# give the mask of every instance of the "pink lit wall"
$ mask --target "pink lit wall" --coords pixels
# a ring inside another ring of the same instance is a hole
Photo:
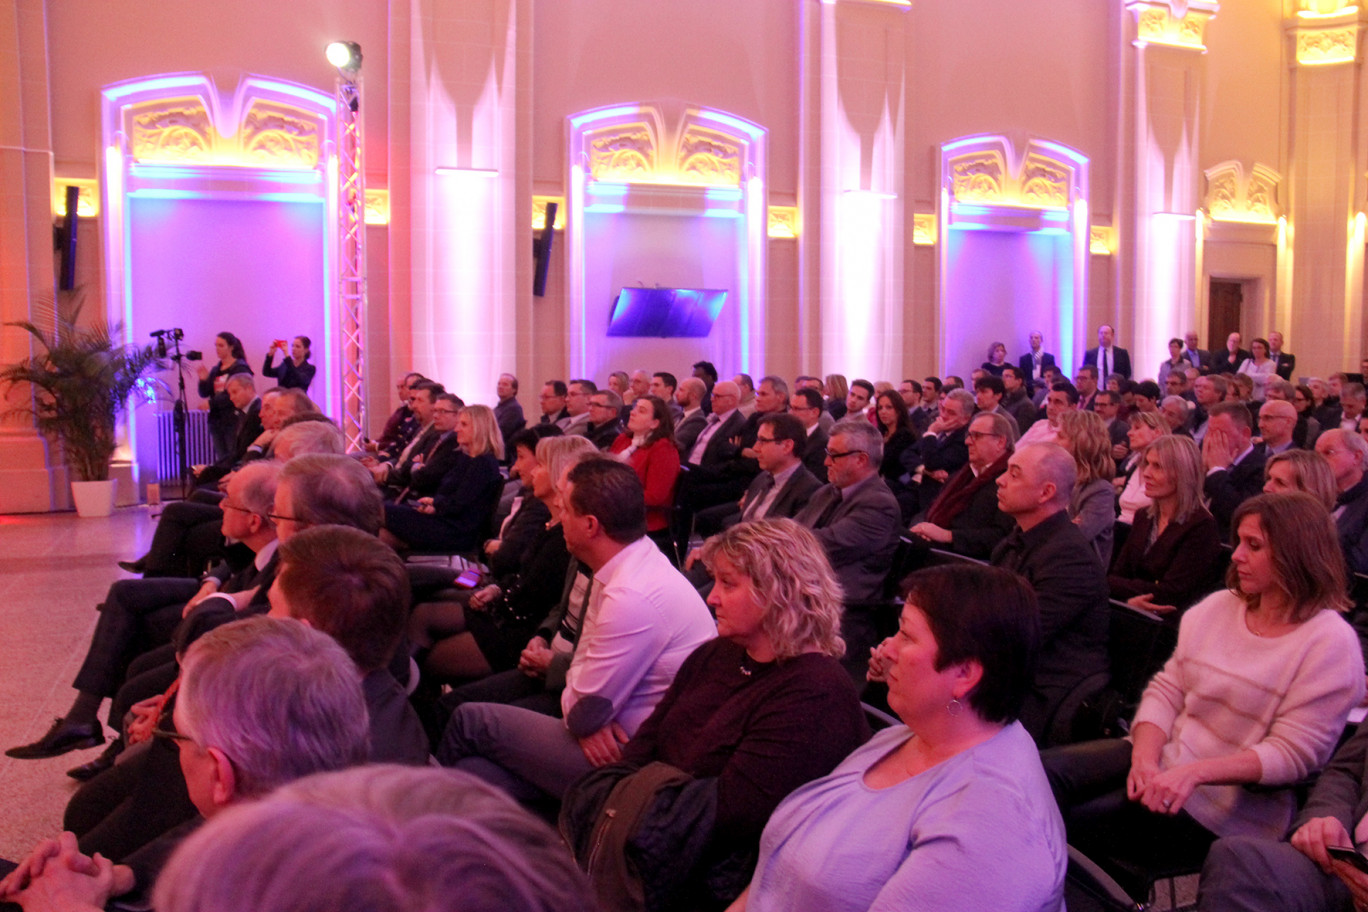
[[[741,352],[737,310],[738,296],[732,284],[738,272],[737,252],[745,222],[738,218],[625,213],[586,213],[586,249],[596,254],[587,258],[585,280],[585,361],[588,377],[603,384],[612,370],[668,370],[680,377],[689,376],[691,363],[701,359],[713,361],[724,373],[740,370]],[[649,286],[728,289],[728,300],[709,337],[698,339],[674,339],[606,337],[613,304],[621,288],[642,284]]]
[[[327,357],[324,336],[323,208],[322,204],[194,199],[129,199],[131,314],[127,337],[142,343],[151,330],[181,326],[185,331],[184,348],[204,351],[206,365],[213,364],[214,335],[223,330],[239,335],[261,390],[275,382],[260,376],[261,362],[272,339],[306,335],[313,340],[318,374],[310,391],[316,402],[326,404]],[[138,461],[145,479],[155,477],[155,413],[165,405],[136,409]],[[193,409],[200,401],[193,369],[186,374],[188,401]],[[175,376],[168,370],[162,379],[174,386]]]

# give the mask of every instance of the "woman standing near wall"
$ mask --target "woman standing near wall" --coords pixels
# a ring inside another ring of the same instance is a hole
[[[240,373],[252,374],[252,370],[245,359],[245,353],[240,339],[230,332],[224,331],[215,336],[215,353],[219,360],[212,368],[201,365],[198,372],[199,381],[198,388],[199,395],[208,401],[208,423],[216,460],[223,458],[231,452],[237,425],[236,411],[226,391],[226,380],[232,375]]]
[[[285,347],[283,340],[276,340],[267,354],[262,369],[263,376],[276,378],[281,388],[294,388],[307,391],[315,374],[316,368],[309,360],[311,353],[311,340],[303,335],[294,337],[290,347],[290,357],[283,360],[279,367],[273,364],[276,350],[284,351]]]

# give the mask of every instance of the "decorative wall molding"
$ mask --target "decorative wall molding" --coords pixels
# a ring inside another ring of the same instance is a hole
[[[1204,36],[1207,23],[1215,16],[1219,7],[1217,0],[1129,0],[1125,6],[1136,16],[1136,45],[1153,44],[1182,49],[1205,52]]]
[[[652,126],[642,122],[618,125],[595,132],[588,137],[588,154],[589,172],[594,180],[630,182],[650,178],[657,170],[656,140]]]
[[[125,106],[120,114],[133,160],[142,163],[161,163],[315,169],[319,166],[323,142],[329,128],[326,115],[302,105],[296,106],[280,99],[250,98],[239,121],[235,111],[226,123],[207,106],[203,97],[177,97],[148,100]]]
[[[215,135],[208,110],[199,99],[175,98],[147,102],[129,107],[124,114],[130,140],[130,150],[134,160],[145,162],[207,162],[212,157]]]
[[[1114,252],[1114,233],[1112,227],[1107,225],[1091,225],[1090,229],[1089,250],[1091,255],[1111,256]]]
[[[771,239],[792,239],[797,238],[799,233],[798,216],[798,211],[797,207],[769,206],[767,210],[767,236]]]
[[[1206,169],[1207,189],[1203,207],[1212,220],[1264,224],[1275,224],[1282,214],[1278,202],[1278,190],[1282,177],[1275,169],[1256,162],[1247,172],[1241,161],[1229,160]]]
[[[1003,136],[980,136],[957,140],[942,147],[947,159],[945,170],[950,201],[954,203],[1011,206],[1032,209],[1065,209],[1080,195],[1087,197],[1076,154],[1056,144],[1033,140],[1027,142],[1017,163],[1011,142]]]
[[[626,106],[607,109],[608,115],[579,134],[576,153],[591,180],[614,183],[739,188],[748,177],[746,163],[750,154],[746,141],[737,138],[729,118],[717,123],[705,109],[689,108],[678,121],[669,124],[661,110],[652,106]],[[572,123],[590,112],[572,118]]]
[[[1286,29],[1292,38],[1295,61],[1301,66],[1319,66],[1352,63],[1357,60],[1361,33],[1365,24],[1364,11],[1359,5],[1341,0],[1302,0],[1301,7],[1296,14],[1286,21]]]
[[[918,246],[935,246],[937,233],[937,216],[933,213],[915,213],[913,217],[913,245]]]
[[[741,181],[741,168],[742,154],[740,145],[713,131],[692,127],[685,131],[680,141],[677,164],[677,173],[682,180],[710,186],[739,186]]]
[[[1005,156],[999,150],[957,156],[952,160],[950,169],[952,174],[951,195],[955,200],[963,202],[1002,202],[1004,197],[1004,177],[1006,170]]]
[[[321,146],[321,124],[316,116],[276,103],[257,100],[252,105],[242,125],[241,147],[246,160],[258,165],[314,168],[318,164]]]
[[[390,221],[390,204],[389,191],[385,189],[375,189],[367,188],[364,195],[365,225],[388,225]]]

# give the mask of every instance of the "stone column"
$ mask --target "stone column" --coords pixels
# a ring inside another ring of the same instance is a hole
[[[1203,330],[1198,321],[1199,282],[1196,211],[1200,203],[1199,103],[1204,72],[1204,29],[1219,8],[1217,0],[1124,0],[1123,16],[1117,221],[1118,313],[1092,313],[1094,326],[1080,328],[1080,338],[1094,340],[1096,324],[1111,323],[1117,328],[1118,344],[1130,350],[1135,375],[1146,376],[1167,356],[1167,339],[1191,329]]]
[[[1356,371],[1366,343],[1363,301],[1364,219],[1364,151],[1357,135],[1361,118],[1363,74],[1361,43],[1366,15],[1362,8],[1340,0],[1302,0],[1303,10],[1285,21],[1291,65],[1288,88],[1288,210],[1291,233],[1291,319],[1286,330],[1288,349],[1297,353],[1299,365],[1327,373],[1339,370]]]
[[[55,299],[52,235],[53,216],[51,200],[53,173],[45,4],[42,0],[0,0],[0,322],[34,319],[33,302]],[[65,488],[65,471],[48,468],[47,442],[35,432],[30,419],[10,418],[0,425],[0,513],[41,512],[53,508],[55,492]],[[8,365],[31,355],[27,335],[13,328],[0,330],[0,362]],[[15,388],[2,404],[6,408],[25,404],[30,394],[26,388]]]
[[[873,379],[902,376],[904,286],[906,34],[910,2],[855,0],[804,0],[802,37],[803,47],[799,206],[803,228],[800,240],[800,322],[807,337],[803,355],[823,373],[836,372]]]
[[[530,336],[520,345],[515,327],[531,324],[531,0],[411,0],[393,4],[391,103],[391,263],[390,306],[397,332],[407,324],[412,340],[411,352],[392,351],[395,358],[441,380],[468,401],[490,401],[499,372],[516,370],[520,347],[530,352]]]

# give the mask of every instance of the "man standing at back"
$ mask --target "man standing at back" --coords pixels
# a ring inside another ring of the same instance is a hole
[[[592,458],[576,465],[561,483],[564,534],[569,552],[593,572],[592,590],[561,700],[563,721],[510,705],[464,703],[452,717],[437,756],[443,764],[463,768],[525,799],[547,794],[559,799],[574,780],[589,770],[621,759],[621,748],[654,709],[686,657],[699,645],[717,635],[713,619],[697,592],[646,535],[644,492],[633,468],[616,460]]]
[[[1109,377],[1114,374],[1130,380],[1132,371],[1128,350],[1114,346],[1114,328],[1104,323],[1098,330],[1099,346],[1087,350],[1084,357],[1084,365],[1094,365],[1098,371],[1097,383],[1099,387],[1105,388]]]

